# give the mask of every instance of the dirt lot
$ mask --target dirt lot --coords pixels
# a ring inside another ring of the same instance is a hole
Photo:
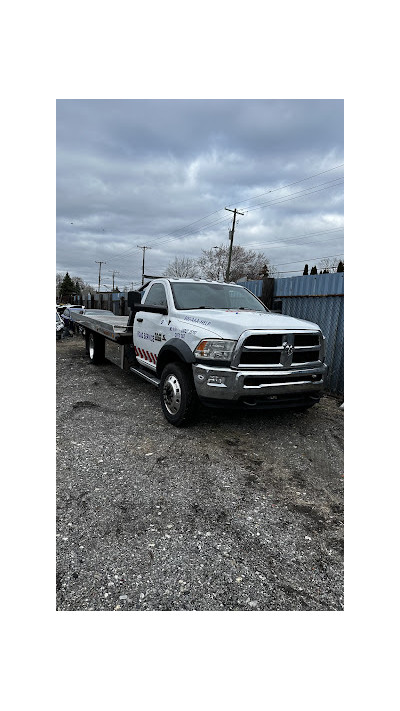
[[[343,610],[343,413],[336,398],[326,397],[308,412],[236,412],[202,409],[196,422],[189,428],[177,429],[166,422],[159,407],[159,393],[153,386],[109,363],[96,367],[87,359],[83,340],[76,336],[57,341],[57,610]]]

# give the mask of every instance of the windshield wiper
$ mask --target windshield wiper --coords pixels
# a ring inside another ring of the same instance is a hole
[[[239,307],[238,310],[242,310],[258,312],[262,312],[262,310],[260,309],[251,308],[243,307]]]

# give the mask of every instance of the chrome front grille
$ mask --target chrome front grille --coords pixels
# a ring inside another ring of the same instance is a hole
[[[281,331],[272,332],[248,331],[239,339],[237,348],[232,361],[232,367],[240,369],[288,368],[311,364],[321,360],[322,337],[320,332],[293,332],[289,333]]]

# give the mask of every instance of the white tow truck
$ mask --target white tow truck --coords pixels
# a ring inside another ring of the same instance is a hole
[[[250,409],[295,407],[305,409],[318,402],[322,394],[326,373],[324,336],[317,324],[271,312],[247,289],[239,285],[204,280],[159,278],[150,282],[141,291],[129,292],[130,316],[117,316],[110,312],[83,309],[71,311],[71,319],[86,339],[86,351],[94,365],[103,362],[110,344],[117,344],[119,365],[159,387],[163,414],[172,425],[181,426],[190,420],[199,401],[208,406],[239,406]]]

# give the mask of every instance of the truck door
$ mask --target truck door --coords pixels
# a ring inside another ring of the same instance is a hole
[[[167,316],[161,314],[142,312],[139,311],[135,319],[134,326],[134,333],[133,337],[135,348],[135,354],[139,363],[148,367],[153,370],[156,370],[157,359],[160,350],[166,339],[166,332]],[[144,303],[145,305],[160,306],[168,307],[166,292],[163,284],[156,282],[151,286]]]

